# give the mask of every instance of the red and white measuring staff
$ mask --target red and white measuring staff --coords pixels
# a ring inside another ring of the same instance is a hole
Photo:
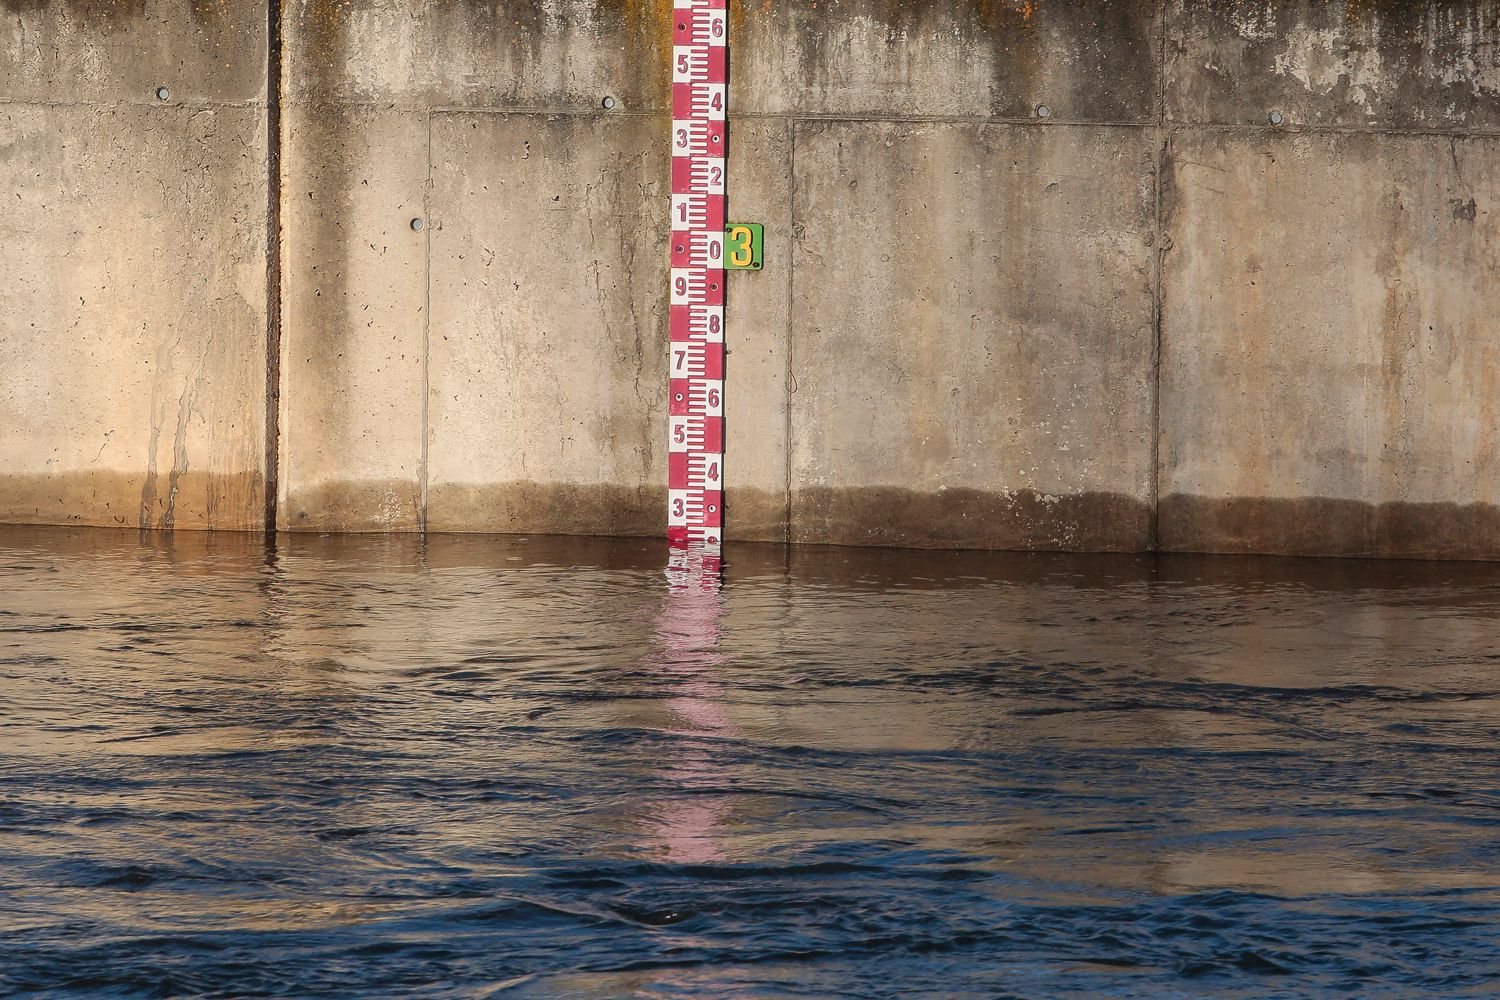
[[[671,543],[717,547],[721,544],[723,517],[724,238],[726,215],[727,0],[674,0],[670,320],[669,463],[668,536]]]

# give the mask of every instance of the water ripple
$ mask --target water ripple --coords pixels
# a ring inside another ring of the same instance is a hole
[[[656,542],[497,538],[289,538],[272,554],[249,538],[0,528],[0,994],[58,997],[1080,997],[1479,997],[1500,991],[1500,567],[1198,558],[1095,557],[731,547],[722,589],[668,584]]]

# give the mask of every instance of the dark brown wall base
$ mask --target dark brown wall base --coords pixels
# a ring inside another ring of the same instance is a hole
[[[420,483],[413,479],[368,479],[364,480],[344,480],[304,485],[288,490],[283,500],[281,530],[325,532],[392,532],[392,524],[410,525],[414,529],[420,525]]]
[[[1489,504],[1411,503],[1374,504],[1330,498],[1279,499],[1275,498],[1214,499],[1172,494],[1160,500],[1160,549],[1173,552],[1252,553],[1289,555],[1483,560],[1500,559],[1500,508]]]
[[[47,525],[78,525],[140,529],[168,529],[250,531],[263,530],[264,490],[259,471],[216,474],[185,468],[172,468],[131,475],[108,471],[78,472],[56,475],[0,475],[0,523]]]
[[[1050,497],[1028,491],[1008,495],[969,490],[922,492],[887,487],[795,490],[789,508],[783,494],[747,489],[729,491],[729,540],[921,549],[1142,553],[1152,551],[1150,507],[1133,497],[1102,493]],[[1373,504],[1330,498],[1207,498],[1173,494],[1160,499],[1158,526],[1160,552],[1500,561],[1500,507],[1486,504],[1406,503]],[[0,523],[256,532],[263,491],[258,474],[212,476],[188,471],[153,484],[148,478],[109,474],[0,477]],[[429,527],[432,532],[660,537],[664,530],[666,489],[511,482],[501,486],[441,486],[430,492]],[[419,502],[417,483],[371,481],[339,484],[291,498],[292,532],[383,532],[375,509],[393,503],[414,509]],[[104,510],[103,517],[83,517],[81,510]]]
[[[1068,496],[1050,496],[1026,490],[1005,494],[963,489],[923,492],[891,487],[801,489],[792,495],[792,538],[794,542],[932,548],[1080,551],[1144,551],[1150,546],[1150,507],[1136,498],[1110,493],[1090,493]]]
[[[512,482],[499,484],[472,485],[464,484],[440,485],[430,488],[427,521],[430,531],[619,535],[623,536],[651,536],[664,534],[668,495],[664,485],[631,487],[597,484]]]
[[[1149,505],[1132,497],[1103,493],[1053,497],[1029,491],[1005,494],[963,489],[926,492],[886,487],[804,489],[792,493],[790,506],[784,493],[744,488],[729,490],[726,502],[729,540],[919,548],[1037,551],[1138,552],[1150,550],[1151,522]],[[430,488],[426,521],[430,532],[519,533],[655,537],[664,534],[667,491],[661,487],[517,482],[495,485],[447,484]],[[386,503],[417,503],[417,485],[373,481],[346,482],[296,495],[288,505],[290,530],[335,531],[386,530],[372,513]]]

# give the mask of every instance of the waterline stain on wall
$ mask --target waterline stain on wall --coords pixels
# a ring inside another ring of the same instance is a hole
[[[263,112],[250,106],[10,105],[0,105],[0,187],[7,192],[9,237],[0,243],[0,354],[7,360],[0,378],[0,445],[7,485],[2,506],[11,512],[36,511],[39,518],[136,527],[254,529],[263,518],[265,352]]]
[[[1207,499],[1173,494],[1163,497],[1160,504],[1161,545],[1167,551],[1450,559],[1492,559],[1500,549],[1500,506],[1487,503],[1468,504],[1392,502],[1377,504],[1328,497]]]

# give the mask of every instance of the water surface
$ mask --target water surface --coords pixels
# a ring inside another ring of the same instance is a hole
[[[1500,985],[1500,566],[1329,561],[964,554],[731,546],[721,589],[669,583],[660,542],[536,538],[294,538],[270,551],[253,537],[0,528],[0,993],[41,996],[788,997],[1489,997]]]

